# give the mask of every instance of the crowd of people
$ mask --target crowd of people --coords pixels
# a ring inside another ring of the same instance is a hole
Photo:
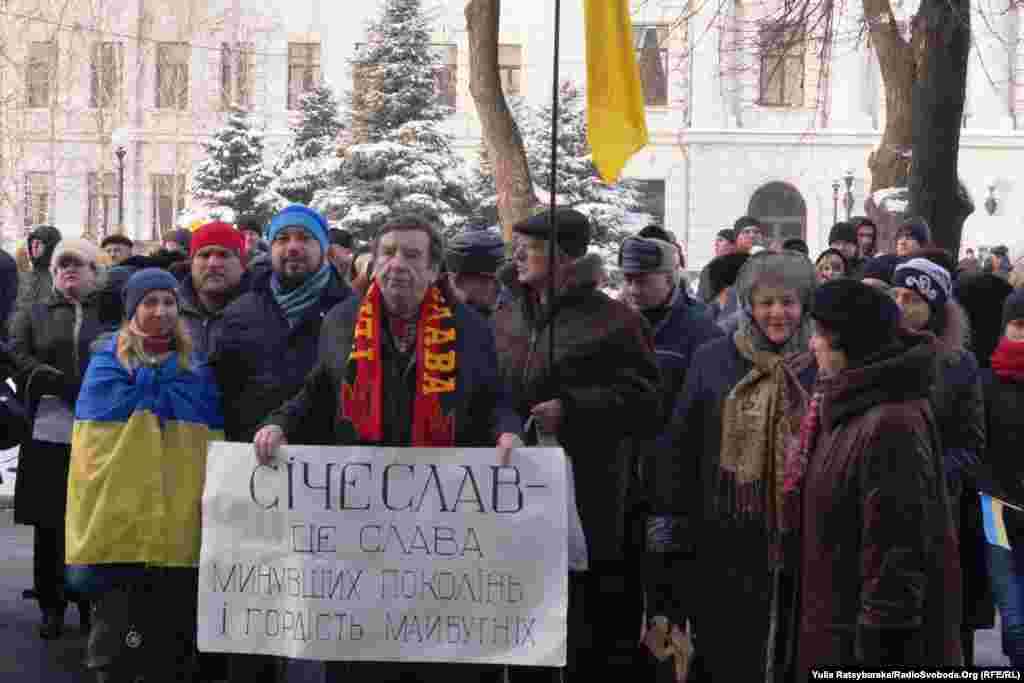
[[[495,460],[508,463],[524,445],[559,444],[570,460],[587,561],[569,568],[567,670],[410,663],[328,662],[327,679],[517,681],[630,675],[667,683],[686,671],[690,681],[805,681],[814,667],[961,666],[973,663],[973,630],[993,625],[995,606],[1000,610],[1004,653],[1024,669],[1024,470],[1015,454],[1024,430],[1024,289],[1014,289],[1006,252],[981,265],[934,247],[927,222],[911,217],[898,228],[892,254],[882,254],[875,225],[865,217],[834,225],[827,249],[813,261],[802,239],[766,246],[759,220],[746,215],[716,235],[715,257],[688,288],[683,251],[671,233],[652,225],[621,243],[617,265],[625,282],[619,296],[605,294],[606,266],[591,247],[591,221],[572,208],[540,213],[515,225],[511,246],[494,230],[468,230],[446,241],[434,216],[409,214],[391,219],[364,248],[308,207],[292,204],[265,224],[212,222],[172,234],[155,254],[138,255],[131,240],[117,234],[97,245],[40,225],[27,238],[28,260],[0,347],[0,373],[14,381],[23,410],[0,413],[21,442],[14,520],[35,527],[33,596],[41,607],[40,638],[61,638],[71,601],[89,635],[85,665],[101,681],[283,681],[283,662],[269,655],[207,656],[196,653],[196,598],[206,444],[217,439],[253,443],[256,462],[268,463],[282,444],[495,448]]]

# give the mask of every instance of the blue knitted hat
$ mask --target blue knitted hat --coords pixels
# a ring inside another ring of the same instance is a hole
[[[274,216],[270,223],[267,232],[268,241],[272,243],[281,231],[289,227],[300,227],[304,229],[319,242],[322,251],[325,255],[329,247],[328,232],[328,226],[325,219],[320,213],[301,204],[294,204],[287,207]]]
[[[157,268],[146,268],[138,271],[129,278],[122,291],[125,307],[125,319],[129,320],[133,317],[139,302],[150,292],[156,290],[169,290],[178,296],[177,290],[179,283],[177,279],[167,271]]]

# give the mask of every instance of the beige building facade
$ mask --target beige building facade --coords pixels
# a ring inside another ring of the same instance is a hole
[[[379,12],[377,0],[325,3],[315,0],[0,0],[0,32],[7,58],[0,70],[0,224],[5,242],[20,239],[28,226],[47,221],[69,234],[107,235],[119,223],[117,148],[124,149],[124,231],[132,237],[150,240],[174,225],[179,208],[193,208],[185,191],[188,175],[203,155],[200,144],[235,102],[249,108],[265,135],[270,154],[285,139],[298,94],[322,77],[342,93],[351,87],[350,56],[365,37],[365,23]],[[689,3],[682,0],[636,1],[634,37],[644,83],[651,144],[631,161],[624,174],[642,182],[648,199],[644,211],[655,214],[685,243],[693,269],[708,261],[715,233],[746,212],[764,219],[774,237],[803,236],[815,254],[822,249],[834,216],[844,217],[848,182],[854,213],[860,213],[869,183],[865,159],[878,141],[885,118],[881,74],[869,44],[839,38],[858,34],[857,4],[834,25],[828,51],[820,33],[769,21],[765,3]],[[982,2],[972,51],[959,172],[977,207],[965,227],[965,245],[980,247],[1004,243],[1020,254],[1024,196],[1024,92],[1016,84],[1024,70],[1018,25],[1020,8],[989,8]],[[551,95],[554,4],[543,0],[522,0],[502,3],[500,58],[505,89],[538,105]],[[476,156],[481,133],[468,87],[469,54],[463,0],[436,0],[423,3],[435,21],[435,45],[446,67],[438,80],[438,96],[456,109],[448,126],[468,159]],[[561,77],[585,84],[582,0],[563,3]],[[894,1],[898,21],[907,21],[914,9]],[[991,213],[984,207],[989,196],[997,200]]]

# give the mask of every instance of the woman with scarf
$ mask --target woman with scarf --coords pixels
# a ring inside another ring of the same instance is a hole
[[[961,664],[959,555],[948,498],[945,491],[939,434],[930,405],[930,389],[936,371],[934,336],[899,331],[900,309],[883,293],[859,282],[844,280],[823,284],[816,293],[812,309],[815,331],[811,344],[820,373],[802,426],[800,443],[786,473],[787,528],[799,531],[799,621],[796,680],[809,680],[809,669],[827,667],[948,666]]]
[[[967,315],[953,296],[950,270],[941,264],[953,261],[946,251],[937,250],[920,250],[895,268],[891,293],[901,310],[904,325],[912,330],[929,332],[936,337],[936,373],[931,395],[932,410],[940,433],[945,476],[960,544],[964,591],[963,634],[962,648],[966,665],[973,665],[974,629],[993,627],[994,611],[988,586],[981,514],[977,492],[967,473],[984,450],[986,433],[979,365],[974,354],[966,348],[970,333]]]
[[[991,357],[991,368],[982,372],[989,439],[983,462],[991,475],[980,481],[988,569],[995,601],[1000,611],[1004,653],[1009,657],[1011,666],[1018,669],[1024,668],[1024,511],[1024,465],[1021,460],[1021,445],[1024,441],[1024,291],[1019,290],[1008,296],[1003,309],[1003,335]]]
[[[12,322],[11,354],[15,369],[15,378],[33,421],[30,438],[22,448],[15,485],[15,523],[35,526],[33,557],[34,587],[42,614],[40,636],[45,639],[59,638],[63,631],[67,602],[78,597],[66,591],[64,579],[64,524],[73,410],[89,360],[90,345],[105,329],[100,320],[97,286],[99,249],[85,240],[69,239],[60,242],[49,261],[53,287],[44,302],[30,304],[16,313]],[[78,601],[79,618],[84,631],[89,628],[89,607],[86,601]]]
[[[178,316],[177,279],[162,269],[144,269],[131,276],[124,290],[126,324],[93,355],[76,408],[66,531],[69,584],[95,599],[94,619],[87,646],[86,667],[96,672],[98,683],[128,683],[143,675],[147,681],[190,681],[194,673],[197,582],[201,532],[200,511],[208,441],[223,438],[220,396],[209,368],[192,351],[186,323]]]
[[[786,452],[796,440],[805,405],[806,390],[813,384],[816,369],[807,351],[810,332],[807,311],[815,284],[815,270],[807,258],[795,252],[762,252],[749,258],[735,284],[742,312],[738,331],[703,345],[695,354],[682,392],[678,395],[670,428],[658,450],[656,479],[676,484],[656,494],[655,514],[677,516],[693,531],[698,568],[696,576],[688,577],[698,650],[704,672],[714,681],[785,681],[783,662],[792,622],[792,578],[782,569],[782,477]]]

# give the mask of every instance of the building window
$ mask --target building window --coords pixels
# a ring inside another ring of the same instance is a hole
[[[164,43],[157,44],[156,81],[156,108],[161,109],[170,109],[185,110],[188,105],[189,81],[189,49],[186,43]]]
[[[645,101],[647,106],[668,106],[668,49],[669,27],[664,25],[635,25],[633,28],[634,42]]]
[[[498,46],[498,68],[503,91],[506,96],[521,96],[522,54],[522,46],[516,45],[503,44]]]
[[[289,110],[298,110],[301,96],[319,86],[320,82],[320,69],[321,47],[319,43],[289,43],[288,50],[288,102],[287,106]]]
[[[230,109],[236,107],[246,110],[251,108],[251,84],[253,45],[248,43],[240,43],[233,46],[227,43],[222,43],[221,56],[221,103],[223,109]]]
[[[162,241],[163,235],[174,228],[176,215],[185,208],[185,175],[159,174],[152,174],[153,213],[153,240]]]
[[[28,108],[46,108],[50,106],[51,90],[52,79],[55,71],[56,51],[56,44],[50,40],[45,42],[32,42],[29,47],[27,74],[26,82],[27,104]]]
[[[435,91],[438,98],[438,104],[448,107],[455,108],[457,104],[458,58],[458,45],[435,45],[440,55],[441,65],[438,69],[435,76]]]
[[[111,42],[94,43],[92,56],[91,71],[90,106],[94,108],[107,108],[116,105],[121,85],[123,69],[123,49],[121,43]]]
[[[762,28],[760,35],[761,40],[759,104],[767,106],[780,106],[795,107],[804,105],[804,82],[806,42],[803,27],[782,24]]]
[[[35,172],[25,173],[25,184],[24,227],[29,228],[34,226],[48,223],[50,197],[51,193],[49,173]]]
[[[91,229],[90,233],[101,239],[112,233],[111,228],[115,225],[118,218],[118,200],[116,185],[115,173],[111,172],[100,174],[93,172],[89,172],[87,181],[88,185],[87,220]]]

